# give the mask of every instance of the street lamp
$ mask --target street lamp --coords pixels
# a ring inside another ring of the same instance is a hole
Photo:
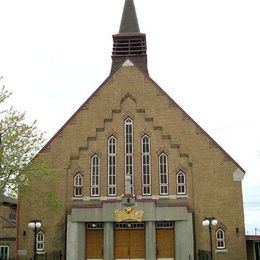
[[[211,259],[213,259],[212,244],[212,226],[216,226],[218,223],[218,221],[213,217],[206,217],[202,223],[203,226],[208,226],[209,231],[210,247],[210,251]]]
[[[36,260],[36,241],[37,231],[41,226],[41,220],[32,220],[28,223],[28,227],[32,229],[33,229],[34,235],[34,246],[33,255],[33,259]]]

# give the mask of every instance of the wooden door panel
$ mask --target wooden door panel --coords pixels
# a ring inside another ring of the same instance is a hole
[[[86,258],[89,259],[102,259],[103,257],[103,230],[86,230]]]
[[[137,259],[139,258],[144,259],[145,257],[145,234],[144,230],[131,230],[130,233],[130,258],[133,259]]]
[[[145,259],[145,234],[144,230],[129,230],[125,229],[127,230],[115,230],[115,259]]]
[[[157,229],[156,232],[156,237],[157,243],[156,241],[157,251],[157,258],[166,258],[173,259],[175,254],[174,251],[174,230],[172,229]]]
[[[114,252],[116,260],[122,258],[120,259],[128,258],[129,256],[129,230],[115,230],[115,252]]]

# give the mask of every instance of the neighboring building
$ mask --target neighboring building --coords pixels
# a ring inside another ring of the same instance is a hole
[[[199,251],[209,251],[209,229],[201,224],[206,217],[215,217],[219,223],[212,228],[212,252],[215,259],[246,260],[246,250],[242,193],[241,182],[244,176],[244,170],[171,98],[148,75],[146,48],[146,35],[140,33],[133,0],[126,0],[119,33],[113,36],[113,46],[111,74],[46,145],[39,154],[58,170],[58,184],[50,183],[47,188],[39,182],[31,185],[37,190],[54,189],[62,203],[62,210],[56,211],[47,208],[39,202],[36,208],[32,208],[20,198],[19,205],[18,255],[31,256],[33,245],[33,232],[26,227],[31,219],[41,219],[42,227],[37,234],[37,254],[61,250],[68,260],[99,259],[111,260],[116,259],[175,259],[179,260],[196,259]],[[160,51],[168,47],[162,46]]]
[[[247,253],[247,260],[260,260],[260,235],[246,235],[246,239]]]
[[[0,195],[0,258],[1,260],[5,260],[10,259],[15,257],[16,243],[16,213],[17,203],[16,199],[2,195],[1,197]]]

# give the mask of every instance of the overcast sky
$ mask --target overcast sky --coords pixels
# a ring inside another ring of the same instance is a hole
[[[140,28],[147,35],[148,55],[148,65],[150,76],[205,130],[247,171],[243,184],[246,230],[253,235],[256,227],[260,230],[260,115],[259,89],[260,85],[260,0],[220,0],[216,1],[204,0],[135,0]],[[28,120],[37,119],[39,128],[45,131],[48,139],[62,126],[75,111],[109,75],[111,63],[112,35],[118,32],[124,0],[10,0],[0,0],[0,76],[4,77],[0,82],[13,92],[11,102],[19,110],[26,111]]]

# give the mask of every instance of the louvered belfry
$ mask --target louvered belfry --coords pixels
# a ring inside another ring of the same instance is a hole
[[[146,73],[148,74],[147,62],[146,45],[146,35],[140,32],[138,21],[135,8],[134,1],[132,0],[125,0],[125,3],[121,21],[119,32],[118,34],[113,35],[113,43],[112,60],[112,64],[111,73],[128,57]]]

